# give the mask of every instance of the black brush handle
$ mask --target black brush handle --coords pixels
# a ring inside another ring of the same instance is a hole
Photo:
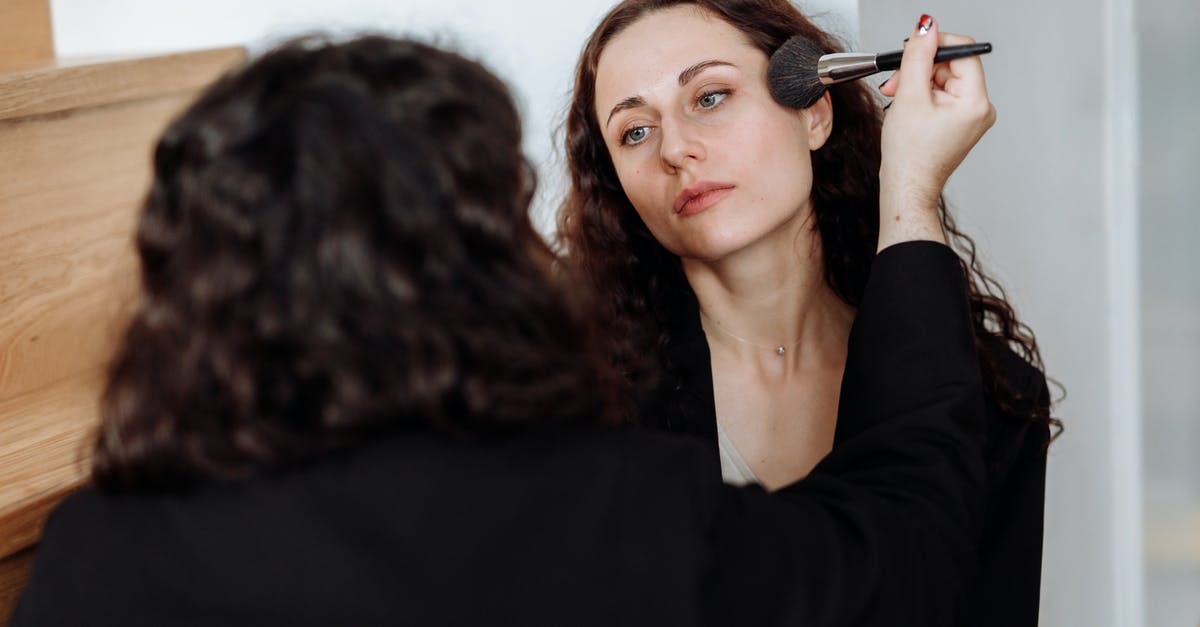
[[[986,54],[992,52],[992,45],[988,43],[976,43],[943,47],[939,48],[933,62],[941,63],[961,58]],[[877,54],[876,65],[879,71],[889,71],[899,69],[901,65],[903,50]]]

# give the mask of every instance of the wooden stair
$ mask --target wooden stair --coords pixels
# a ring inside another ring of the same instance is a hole
[[[97,407],[105,366],[137,295],[137,261],[131,244],[136,216],[150,180],[152,148],[164,125],[220,74],[245,61],[244,49],[232,48],[137,58],[68,60],[22,55],[0,46],[0,624],[5,624],[24,582],[45,517],[61,499],[86,481],[90,440],[97,421]],[[7,0],[0,12],[0,42],[6,41],[6,19],[30,15],[41,21],[43,0]]]

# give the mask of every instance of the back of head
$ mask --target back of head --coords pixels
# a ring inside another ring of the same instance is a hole
[[[104,488],[169,487],[204,479],[231,479],[302,463],[384,431],[433,428],[459,433],[480,433],[557,420],[604,420],[608,415],[607,370],[572,293],[550,272],[550,254],[527,217],[533,173],[521,153],[519,116],[506,87],[480,65],[454,54],[411,41],[367,36],[340,44],[308,38],[284,45],[218,82],[166,130],[154,155],[154,179],[136,232],[144,285],[142,300],[111,366],[93,468],[96,482]]]

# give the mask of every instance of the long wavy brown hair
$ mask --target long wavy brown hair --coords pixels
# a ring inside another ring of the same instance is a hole
[[[340,44],[312,37],[285,45],[219,81],[165,131],[155,150],[153,182],[135,233],[143,286],[141,302],[110,367],[93,465],[95,482],[103,489],[172,488],[207,480],[230,480],[301,464],[388,432],[430,428],[461,435],[475,435],[552,422],[616,422],[617,376],[569,278],[552,270],[553,254],[527,218],[535,178],[522,153],[519,114],[506,87],[478,63],[417,42],[366,36]]]
[[[679,294],[689,290],[678,259],[654,239],[625,195],[607,150],[595,111],[595,86],[598,61],[609,41],[647,13],[679,5],[695,5],[732,25],[768,57],[789,38],[798,34],[818,43],[827,54],[845,50],[837,39],[811,22],[787,0],[627,0],[616,6],[599,24],[585,46],[577,66],[573,98],[565,123],[565,141],[570,187],[559,214],[559,243],[573,267],[588,277],[603,299],[599,312],[609,328],[614,359],[624,374],[627,399],[642,399],[670,367],[659,357],[647,357],[646,346],[658,346],[658,356],[669,342],[672,320],[682,314]],[[825,146],[812,153],[814,225],[822,243],[825,279],[839,297],[854,308],[860,303],[878,243],[882,110],[880,100],[860,81],[829,87],[835,123]],[[1003,365],[1012,350],[1040,371],[1044,368],[1034,333],[1018,319],[1001,286],[983,271],[973,240],[957,228],[942,200],[939,207],[942,223],[969,279],[969,294],[982,370],[992,399],[1007,415],[1061,429],[1061,424],[1051,416],[1041,385],[1031,388],[1029,381],[1010,381]]]

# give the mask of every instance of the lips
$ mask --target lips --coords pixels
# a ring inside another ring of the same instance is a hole
[[[677,215],[686,216],[698,213],[716,204],[726,197],[734,189],[734,184],[703,181],[692,185],[681,191],[675,199],[674,210]]]

